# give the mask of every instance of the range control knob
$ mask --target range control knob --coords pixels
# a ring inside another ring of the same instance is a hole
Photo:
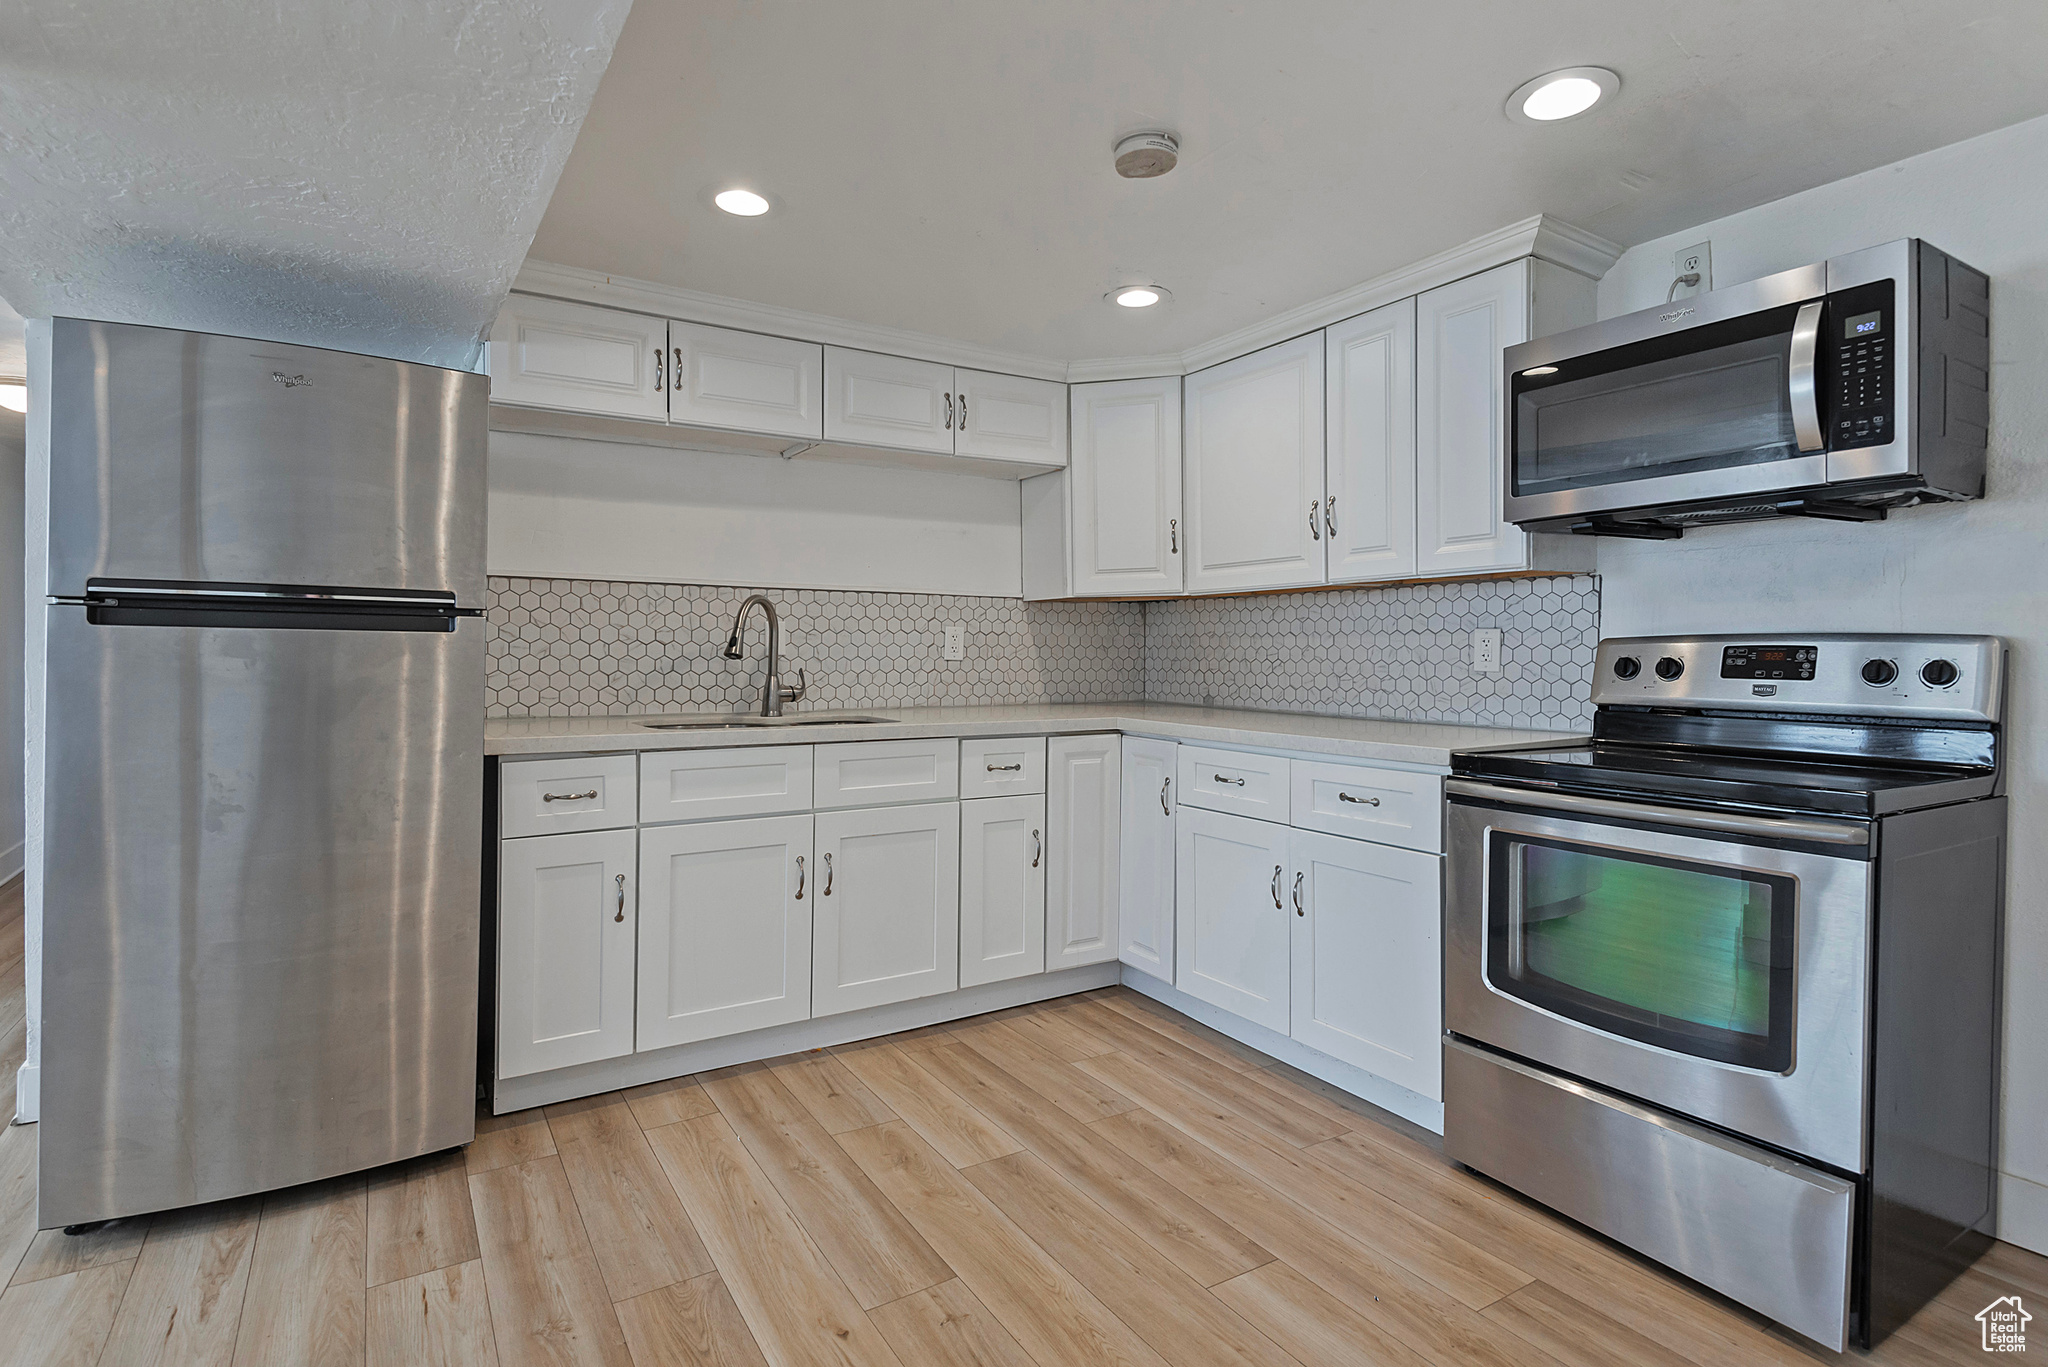
[[[1951,686],[1958,680],[1960,673],[1958,668],[1952,661],[1945,659],[1935,659],[1925,664],[1920,671],[1921,681],[1930,687],[1943,688]]]
[[[1872,659],[1865,662],[1861,671],[1861,677],[1865,683],[1872,686],[1883,687],[1891,684],[1897,679],[1898,671],[1896,664],[1890,660],[1880,659]]]
[[[1683,661],[1675,657],[1666,656],[1659,659],[1655,667],[1655,672],[1660,679],[1667,681],[1674,681],[1683,675],[1685,667]]]
[[[1641,662],[1636,656],[1622,656],[1614,660],[1612,668],[1615,677],[1624,680],[1630,680],[1638,676],[1641,670]]]

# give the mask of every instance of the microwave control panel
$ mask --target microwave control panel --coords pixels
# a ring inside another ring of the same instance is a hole
[[[1893,282],[1886,279],[1830,295],[1823,325],[1822,351],[1831,361],[1829,447],[1837,451],[1890,443],[1893,437],[1895,374],[1893,336],[1895,319]]]

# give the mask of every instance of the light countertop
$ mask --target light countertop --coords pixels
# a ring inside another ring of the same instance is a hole
[[[926,738],[937,736],[975,737],[1119,731],[1168,739],[1447,767],[1452,753],[1517,747],[1580,738],[1576,733],[1431,723],[1404,722],[1138,702],[856,709],[822,715],[886,716],[888,722],[853,725],[806,725],[685,731],[650,730],[638,723],[680,714],[639,713],[576,718],[520,717],[493,719],[486,722],[486,754],[509,756]]]

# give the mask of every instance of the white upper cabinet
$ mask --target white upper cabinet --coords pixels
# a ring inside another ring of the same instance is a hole
[[[823,347],[817,344],[679,321],[669,321],[669,415],[671,422],[818,440],[822,437]]]
[[[1068,446],[1066,385],[1060,383],[958,368],[954,372],[956,415],[954,453],[977,458],[1025,461],[1051,467],[1066,466]]]
[[[1327,578],[1330,583],[1406,578],[1416,575],[1415,302],[1411,297],[1333,326],[1325,334],[1327,439],[1325,521]]]
[[[1071,424],[1071,593],[1080,596],[1154,596],[1182,591],[1184,535],[1181,501],[1181,379],[1163,378],[1070,385]]]
[[[1521,259],[1426,293],[1418,297],[1416,379],[1418,569],[1424,575],[1525,568],[1528,563],[1527,535],[1503,520],[1504,428],[1501,402],[1503,349],[1529,338],[1530,261]]]
[[[492,383],[491,401],[623,417],[661,420],[667,417],[667,327],[664,319],[556,300],[511,295],[495,322],[487,347],[487,367]]]
[[[1324,358],[1322,333],[1313,333],[1192,374],[1185,380],[1186,590],[1203,593],[1300,586],[1324,582]]]
[[[950,454],[954,453],[957,402],[953,387],[954,371],[950,366],[827,345],[824,349],[826,392],[823,435],[825,440]]]

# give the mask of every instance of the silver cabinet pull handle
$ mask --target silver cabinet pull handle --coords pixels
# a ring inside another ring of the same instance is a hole
[[[954,423],[954,407],[953,396],[949,391],[945,397],[945,428],[952,431]]]
[[[1825,448],[1825,437],[1820,422],[1815,364],[1823,302],[1815,301],[1801,305],[1795,318],[1787,362],[1788,394],[1799,453],[1819,452]]]
[[[1366,805],[1377,807],[1381,805],[1381,801],[1377,796],[1357,797],[1341,791],[1338,794],[1340,802]]]
[[[1170,530],[1170,553],[1178,554],[1177,519],[1171,519],[1169,524]]]
[[[1327,533],[1333,540],[1337,534],[1338,530],[1334,517],[1335,495],[1329,495],[1325,503],[1325,516]]]
[[[1312,535],[1312,540],[1321,541],[1321,506],[1319,500],[1311,500],[1308,509],[1308,525]]]
[[[1293,902],[1298,916],[1305,917],[1305,911],[1303,903],[1303,885],[1305,877],[1305,872],[1297,872],[1293,885]]]
[[[968,397],[962,392],[958,395],[959,411],[959,423],[958,430],[962,432],[966,431],[968,424]]]
[[[807,877],[806,861],[804,856],[798,856],[795,861],[799,879],[793,900],[804,900]]]
[[[1215,782],[1228,785],[1245,786],[1246,780],[1241,777],[1232,778],[1218,773],[1212,775]]]
[[[833,881],[833,866],[832,855],[828,852],[823,857],[825,879],[821,895],[829,897],[832,893]]]
[[[1281,883],[1283,871],[1281,866],[1276,865],[1272,876],[1271,892],[1276,909],[1284,909],[1281,890]]]
[[[681,347],[673,347],[672,352],[672,362],[670,376],[671,389],[680,388],[682,372],[684,366]]]
[[[664,391],[664,374],[665,352],[663,348],[657,346],[654,351],[654,358],[656,362],[654,382],[655,392],[660,393]]]
[[[1036,868],[1040,865],[1043,849],[1041,833],[1037,828],[1032,831],[1034,841],[1034,854],[1031,867]]]
[[[1171,781],[1171,776],[1162,781],[1162,787],[1159,796],[1163,814],[1171,817],[1172,811],[1168,804],[1168,793]]]
[[[542,801],[548,803],[559,800],[567,801],[574,800],[592,800],[598,798],[598,790],[594,788],[586,792],[562,794],[549,793],[543,794]]]
[[[617,890],[617,908],[615,916],[615,922],[624,922],[625,890],[625,874],[617,874],[615,879]]]
[[[990,764],[986,765],[987,771],[992,773],[999,772],[1020,772],[1023,766],[1021,762],[1007,765],[998,765]]]

